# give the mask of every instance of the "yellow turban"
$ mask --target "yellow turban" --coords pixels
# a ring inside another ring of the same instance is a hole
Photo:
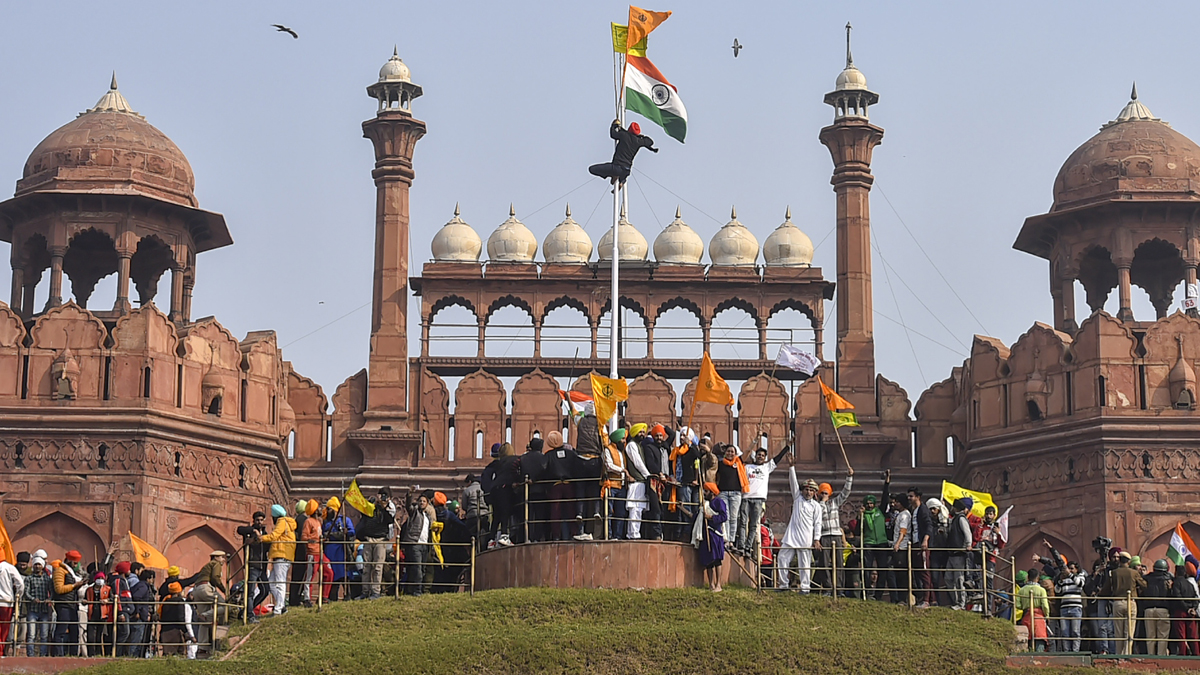
[[[648,425],[645,423],[637,423],[632,426],[630,430],[630,435],[635,437],[648,429]]]
[[[334,496],[329,499],[327,503],[327,507],[331,510],[336,511],[340,510],[341,503],[338,497]]]
[[[177,566],[170,566],[167,571],[168,577],[178,577],[181,573],[181,569]]]

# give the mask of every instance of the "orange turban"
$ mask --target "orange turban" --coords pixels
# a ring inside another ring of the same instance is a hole
[[[832,494],[832,488],[830,484],[826,483],[822,483],[819,485],[818,492],[826,494]]]
[[[313,516],[316,512],[319,507],[318,502],[314,499],[310,499],[307,503],[305,509],[305,516]]]
[[[710,481],[703,484],[703,488],[708,491],[714,494],[719,494],[720,490],[716,483]]]
[[[434,492],[433,504],[436,506],[444,506],[447,502],[447,497],[444,493],[440,492]]]
[[[178,582],[173,582],[168,585],[168,589],[171,594],[178,594],[182,593],[182,585]]]

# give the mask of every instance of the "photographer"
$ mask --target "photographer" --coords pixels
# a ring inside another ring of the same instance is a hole
[[[360,520],[357,530],[357,539],[363,542],[363,551],[366,573],[366,598],[371,599],[379,598],[383,571],[389,546],[393,536],[393,530],[396,508],[388,488],[382,487],[375,496],[368,500],[375,508],[372,516],[365,516]]]
[[[247,552],[247,583],[245,591],[247,620],[251,622],[257,622],[254,611],[269,594],[267,567],[267,554],[269,545],[260,541],[259,537],[266,534],[265,520],[267,515],[261,511],[256,511],[252,516],[252,524],[240,526],[235,531],[241,536],[243,550]]]
[[[1121,550],[1117,548],[1112,548],[1112,540],[1105,537],[1097,537],[1092,543],[1093,549],[1099,554],[1099,558],[1093,563],[1092,572],[1084,587],[1085,594],[1091,598],[1085,609],[1087,617],[1094,619],[1085,623],[1089,636],[1096,639],[1091,643],[1091,652],[1102,654],[1114,654],[1114,628],[1112,620],[1112,604],[1110,600],[1096,598],[1112,572],[1116,567],[1116,559]]]

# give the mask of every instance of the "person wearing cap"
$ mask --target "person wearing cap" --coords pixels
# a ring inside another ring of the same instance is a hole
[[[328,589],[327,600],[336,601],[341,597],[350,598],[349,589],[344,588],[347,576],[346,561],[352,559],[353,548],[356,532],[352,520],[341,512],[342,503],[336,495],[327,501],[322,527],[322,536],[325,542],[323,549],[325,557],[329,560],[332,574],[332,581]]]
[[[626,532],[626,522],[623,517],[627,512],[625,500],[627,494],[626,485],[634,482],[627,468],[626,456],[622,448],[627,434],[626,429],[620,428],[609,433],[601,456],[604,469],[604,478],[601,484],[607,498],[608,511],[605,515],[608,538],[616,540],[624,539]]]
[[[821,551],[822,521],[822,507],[816,496],[818,486],[814,480],[808,478],[802,487],[797,478],[794,463],[789,469],[789,485],[793,502],[790,520],[781,543],[781,548],[775,560],[777,579],[776,589],[783,591],[789,589],[789,575],[793,559],[798,563],[800,591],[805,594],[810,593],[813,551]]]
[[[1165,559],[1158,559],[1153,564],[1153,571],[1145,576],[1146,588],[1141,594],[1140,607],[1144,617],[1146,646],[1147,654],[1153,656],[1169,656],[1168,646],[1171,624],[1170,615],[1171,593],[1173,578],[1169,571],[1169,562]]]
[[[51,600],[53,585],[53,581],[46,569],[46,560],[40,556],[33,556],[28,566],[29,572],[23,577],[24,586],[21,598],[21,606],[25,624],[24,636],[18,635],[15,643],[18,647],[23,641],[26,646],[26,656],[49,656],[50,629],[53,619]]]
[[[1137,616],[1137,597],[1146,587],[1146,580],[1135,570],[1130,567],[1132,555],[1125,551],[1121,551],[1117,568],[1110,573],[1100,592],[1101,597],[1118,598],[1113,601],[1113,621],[1117,652],[1121,654],[1132,654],[1133,632],[1130,630],[1131,618]]]
[[[653,146],[653,139],[640,134],[640,125],[636,122],[630,123],[628,129],[622,128],[620,119],[614,119],[610,128],[610,137],[617,142],[611,162],[592,165],[588,170],[592,175],[609,179],[614,186],[623,185],[631,171],[634,158],[641,148],[646,148],[652,152],[657,153],[658,149]]]
[[[1171,646],[1172,654],[1182,656],[1200,656],[1200,632],[1197,619],[1200,608],[1200,590],[1197,586],[1195,565],[1189,561],[1184,564],[1175,566],[1175,578],[1171,588],[1171,601],[1170,605],[1172,621]]]
[[[78,551],[71,550],[64,553],[64,562],[55,568],[52,576],[53,584],[53,600],[55,612],[54,647],[53,656],[79,656],[80,621],[79,611],[80,605],[79,590],[87,584],[80,564],[82,557]]]
[[[216,550],[210,551],[210,559],[201,569],[197,576],[194,578],[193,583],[198,584],[206,583],[210,584],[222,594],[228,593],[226,587],[223,581],[223,574],[227,555],[224,551]]]
[[[960,498],[952,503],[953,516],[950,521],[946,537],[948,553],[946,565],[945,584],[951,597],[952,609],[966,610],[967,595],[965,584],[969,555],[972,549],[973,540],[967,515],[972,505],[967,500]]]
[[[268,555],[271,565],[269,575],[269,582],[274,603],[273,614],[278,616],[287,610],[287,585],[288,573],[295,554],[296,544],[296,520],[287,515],[286,509],[278,504],[271,506],[271,515],[274,521],[273,532],[259,537],[260,541],[269,543]]]
[[[736,444],[725,445],[723,456],[717,467],[717,478],[716,483],[721,490],[721,496],[729,511],[728,537],[725,543],[728,549],[740,555],[745,555],[742,548],[745,542],[745,524],[741,521],[743,497],[749,492],[749,484],[744,463],[741,457],[742,451]]]
[[[467,474],[460,495],[460,502],[465,515],[463,519],[471,536],[475,539],[478,545],[482,545],[482,533],[488,530],[486,515],[486,506],[482,489],[479,479],[473,474]]]
[[[745,464],[744,469],[747,480],[747,490],[743,497],[739,522],[739,529],[735,534],[734,549],[750,554],[755,550],[754,541],[758,536],[760,523],[765,512],[765,505],[768,495],[769,476],[774,471],[778,464],[791,450],[790,445],[785,445],[774,458],[768,459],[767,449],[761,447],[756,449],[751,463]]]
[[[854,472],[852,468],[847,466],[846,479],[839,493],[835,496],[831,484],[821,483],[818,487],[818,498],[822,507],[822,548],[815,577],[817,582],[827,593],[832,592],[834,580],[831,575],[835,568],[833,561],[837,560],[837,577],[836,581],[838,589],[846,589],[842,562],[843,531],[841,525],[841,507],[850,496]]]
[[[246,585],[244,591],[246,605],[245,610],[247,619],[252,622],[259,621],[253,612],[269,594],[269,588],[267,571],[268,545],[258,538],[266,533],[265,520],[267,515],[261,511],[257,511],[252,514],[251,524],[239,526],[236,531],[242,538],[242,550],[247,554],[246,569]]]
[[[1048,635],[1046,623],[1046,617],[1049,613],[1050,609],[1046,591],[1038,582],[1036,569],[1030,571],[1018,570],[1015,575],[1015,581],[1019,588],[1015,606],[1018,611],[1023,612],[1020,624],[1027,626],[1029,638],[1035,651],[1043,652],[1047,650],[1048,644]]]

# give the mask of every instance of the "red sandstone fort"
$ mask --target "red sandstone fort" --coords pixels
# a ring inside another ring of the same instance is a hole
[[[186,568],[195,568],[214,549],[238,550],[234,527],[273,502],[332,494],[355,477],[365,486],[452,486],[490,461],[483,449],[495,441],[567,426],[558,406],[560,381],[585,390],[588,371],[606,371],[611,238],[596,247],[570,215],[540,243],[513,213],[485,242],[457,213],[434,237],[431,263],[409,270],[409,198],[416,171],[414,149],[427,127],[411,110],[422,90],[396,55],[367,89],[378,109],[362,126],[374,149],[377,196],[369,365],[337,386],[331,396],[285,361],[272,330],[236,337],[212,317],[193,318],[191,300],[200,254],[233,243],[226,219],[196,203],[193,171],[176,144],[131,108],[115,82],[97,103],[35,145],[12,198],[0,204],[0,239],[11,244],[12,296],[0,309],[0,511],[17,548],[101,550],[133,530]],[[640,344],[621,345],[620,372],[632,380],[628,410],[640,419],[678,422],[679,410],[689,410],[700,360],[664,343],[660,317],[678,309],[695,316],[703,349],[709,348],[717,315],[732,308],[750,315],[754,358],[717,360],[719,371],[742,384],[736,406],[701,408],[694,425],[721,440],[778,447],[794,434],[800,472],[839,483],[845,468],[816,383],[770,373],[779,342],[802,341],[825,361],[826,376],[855,405],[862,427],[845,436],[847,455],[857,470],[856,495],[878,491],[881,469],[892,469],[894,488],[916,483],[934,492],[943,479],[992,493],[999,504],[1014,504],[1011,552],[1024,557],[1046,537],[1071,559],[1088,560],[1090,539],[1104,534],[1128,550],[1158,556],[1175,524],[1200,512],[1200,436],[1195,367],[1200,355],[1200,318],[1171,309],[1172,293],[1182,283],[1195,284],[1200,256],[1200,149],[1135,98],[1066,160],[1055,181],[1049,212],[1012,225],[1018,250],[1046,259],[1054,313],[1011,344],[975,335],[969,359],[916,398],[876,371],[873,342],[870,231],[871,158],[885,133],[867,117],[879,98],[850,62],[824,100],[835,110],[831,125],[812,131],[831,152],[836,213],[836,284],[812,265],[813,242],[787,218],[762,244],[734,215],[707,246],[679,215],[650,245],[627,219],[620,222],[621,309],[641,322]],[[485,335],[492,315],[515,306],[532,317],[531,356],[505,357],[485,353]],[[576,358],[543,354],[543,339],[556,327],[547,316],[565,308],[580,315],[591,342]],[[438,316],[451,307],[474,318],[459,337],[475,344],[458,356],[439,355]],[[774,317],[797,312],[812,324],[802,338],[771,336]],[[98,279],[117,275],[116,304],[88,305]],[[825,301],[835,300],[837,335],[832,355],[824,351]],[[1133,317],[1131,285],[1149,293],[1157,317]],[[1085,293],[1090,316],[1075,316],[1076,281]],[[1114,289],[1121,300],[1115,318],[1101,309]],[[768,506],[773,521],[782,518],[788,506],[779,500]],[[420,297],[420,313],[410,325],[409,294]],[[1103,117],[1078,119],[1080,138]],[[62,297],[65,274],[73,297]]]

